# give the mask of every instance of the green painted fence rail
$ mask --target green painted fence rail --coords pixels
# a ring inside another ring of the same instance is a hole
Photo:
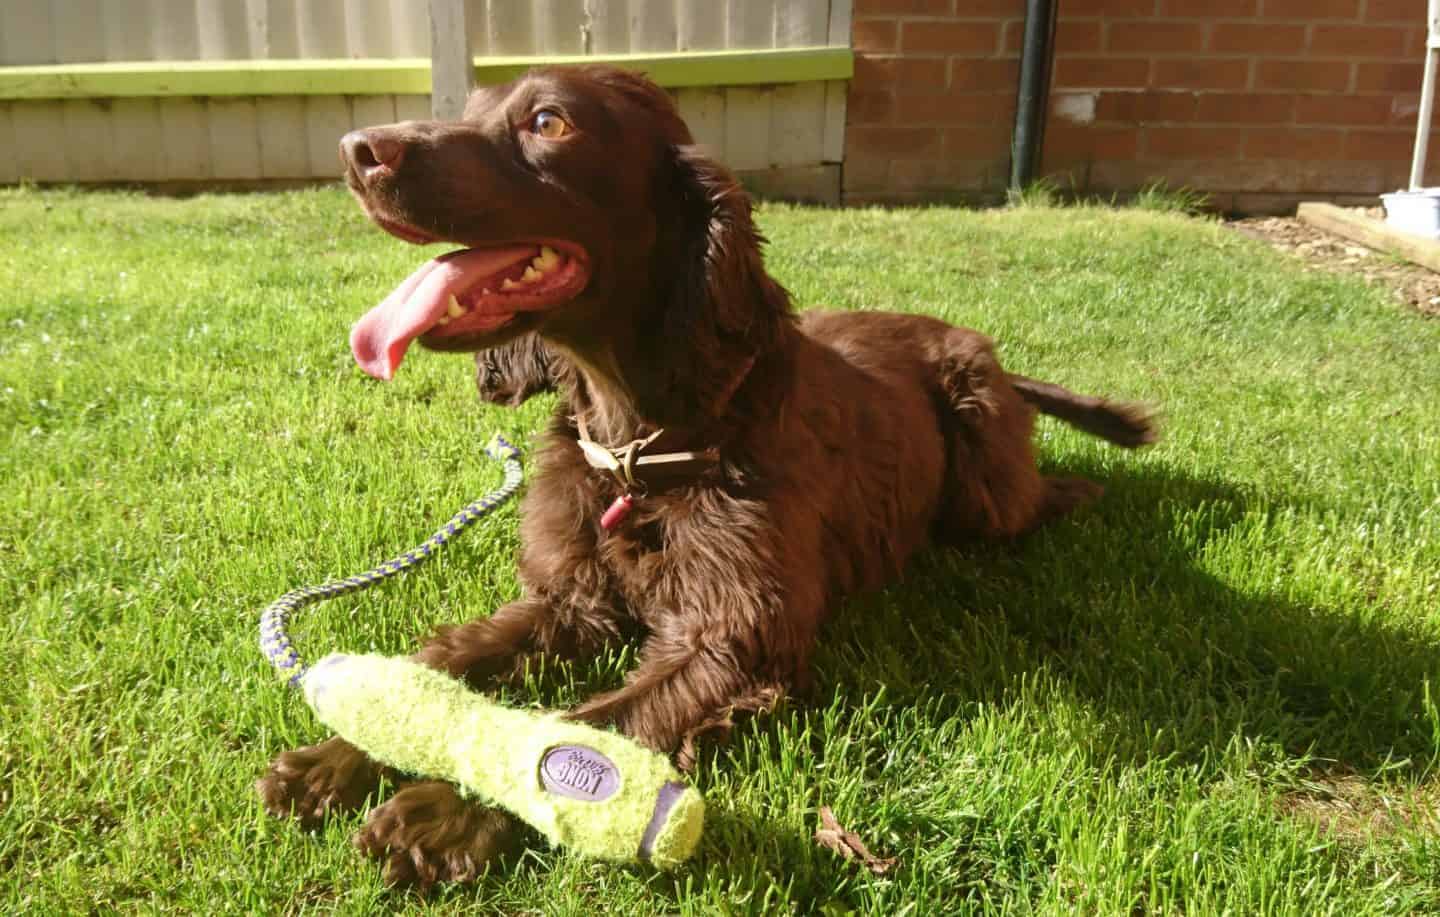
[[[32,100],[218,96],[397,95],[427,94],[431,91],[429,58],[377,60],[347,59],[123,62],[14,67],[0,67],[0,100]],[[475,58],[476,85],[505,82],[535,66],[547,64],[607,63],[643,71],[667,88],[760,85],[848,79],[853,75],[853,52],[846,46],[625,55],[484,57]]]

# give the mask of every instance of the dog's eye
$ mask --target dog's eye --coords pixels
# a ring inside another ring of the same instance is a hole
[[[532,124],[532,131],[543,138],[553,140],[564,136],[570,132],[570,126],[564,119],[554,112],[549,110],[542,110],[535,115]]]

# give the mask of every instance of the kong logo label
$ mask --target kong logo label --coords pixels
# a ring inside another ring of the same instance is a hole
[[[576,745],[560,745],[547,751],[541,761],[540,770],[541,783],[548,792],[574,799],[592,802],[604,801],[619,789],[620,777],[615,765],[605,756],[592,748]]]

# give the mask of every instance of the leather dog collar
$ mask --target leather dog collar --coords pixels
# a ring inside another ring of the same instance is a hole
[[[644,492],[652,479],[697,473],[716,465],[719,460],[719,450],[713,447],[702,451],[682,451],[652,454],[645,454],[645,450],[663,435],[664,429],[658,429],[646,437],[634,440],[619,447],[608,447],[593,440],[584,419],[577,416],[575,420],[578,431],[577,443],[588,464],[593,468],[610,473],[629,492]]]

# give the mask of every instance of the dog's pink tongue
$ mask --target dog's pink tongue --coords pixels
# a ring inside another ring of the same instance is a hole
[[[389,380],[399,366],[411,342],[432,327],[445,313],[451,295],[459,295],[486,277],[496,274],[535,254],[532,246],[470,249],[448,253],[424,264],[405,280],[380,303],[355,323],[350,332],[350,343],[354,359],[364,371],[377,379]]]

